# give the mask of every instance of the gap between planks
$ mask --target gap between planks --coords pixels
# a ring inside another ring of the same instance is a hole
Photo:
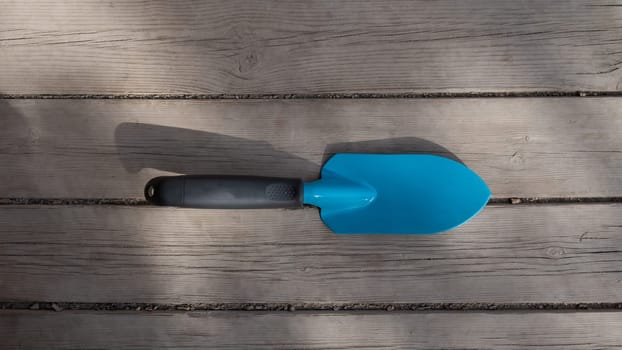
[[[171,100],[272,100],[282,99],[286,100],[293,99],[422,99],[445,98],[535,98],[558,97],[622,97],[622,91],[547,91],[497,92],[491,91],[489,92],[437,92],[421,93],[417,92],[397,93],[351,93],[289,94],[0,94],[0,99],[76,99],[80,100],[87,99],[96,99],[111,100],[122,99]]]
[[[144,199],[136,198],[0,198],[0,206],[5,205],[32,205],[59,206],[78,205],[82,206],[89,205],[120,206],[153,206]],[[622,202],[622,197],[585,197],[567,198],[563,197],[533,198],[519,198],[513,197],[511,198],[493,198],[489,200],[487,206],[512,205],[534,205],[577,204],[614,203]],[[307,208],[312,206],[305,205]]]
[[[352,312],[366,311],[389,312],[453,311],[481,311],[496,312],[519,311],[541,312],[560,311],[585,312],[596,310],[622,310],[622,303],[597,303],[593,302],[577,303],[187,303],[173,304],[151,303],[97,303],[75,302],[25,301],[16,302],[0,301],[0,310],[63,311],[135,311],[140,312],[163,311],[238,311],[259,312],[263,311],[280,312],[312,311],[333,312],[345,311]]]

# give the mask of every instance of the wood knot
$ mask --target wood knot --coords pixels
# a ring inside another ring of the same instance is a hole
[[[548,247],[545,252],[547,257],[555,259],[561,258],[562,256],[566,254],[566,252],[564,248],[560,247]]]
[[[245,73],[254,69],[259,62],[262,55],[262,50],[266,45],[265,40],[261,39],[261,37],[257,35],[257,31],[247,25],[241,24],[235,26],[229,31],[229,35],[232,39],[232,44],[235,49],[239,50],[236,56],[237,64],[237,69],[239,73]]]
[[[523,164],[525,161],[523,156],[522,153],[521,153],[517,151],[513,153],[510,159],[510,162],[513,164]]]
[[[248,48],[243,50],[240,54],[238,58],[238,71],[241,73],[245,73],[252,70],[258,63],[258,52],[253,48]]]

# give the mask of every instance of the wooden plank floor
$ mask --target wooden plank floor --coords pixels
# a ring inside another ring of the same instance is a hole
[[[62,2],[43,0],[4,1],[0,15],[0,43],[2,50],[0,94],[114,94],[123,93],[188,94],[301,94],[370,92],[375,93],[514,91],[570,91],[583,90],[618,91],[622,76],[619,67],[622,56],[620,45],[622,10],[616,0],[527,1],[497,0],[458,1],[350,0],[346,1],[318,0],[299,2],[271,0],[257,2],[241,0],[179,1],[155,1],[129,0]]]
[[[307,348],[311,349],[412,348],[544,348],[573,349],[622,347],[622,159],[622,24],[622,2],[616,0],[578,1],[328,1],[119,1],[0,1],[0,348]],[[236,174],[317,178],[322,163],[335,152],[380,153],[431,153],[459,160],[482,176],[493,192],[493,201],[474,220],[451,232],[432,236],[334,235],[322,223],[315,208],[296,210],[199,210],[152,207],[142,201],[143,186],[149,178],[164,174]]]
[[[104,197],[129,198],[142,197],[144,185],[149,178],[168,173],[200,173],[303,177],[308,181],[319,176],[320,164],[331,154],[337,152],[400,153],[432,153],[459,159],[481,175],[497,198],[518,197],[610,197],[622,195],[622,100],[617,98],[507,98],[491,99],[282,100],[216,101],[72,100],[8,100],[0,103],[0,111],[8,120],[7,127],[0,131],[0,164],[6,164],[6,171],[0,174],[0,192],[2,197],[64,197],[95,198]]]
[[[619,302],[622,258],[622,204],[496,206],[488,207],[473,221],[456,230],[436,236],[334,235],[322,224],[316,209],[290,210],[203,211],[160,208],[81,206],[5,206],[0,214],[0,299],[21,301],[36,300],[89,302],[214,303],[366,303],[465,303],[482,302],[511,303],[542,303]]]
[[[85,343],[94,348],[117,348],[148,349],[173,348],[203,349],[207,347],[222,349],[234,349],[242,347],[257,349],[408,349],[416,348],[437,349],[496,349],[541,348],[562,350],[592,348],[622,348],[618,334],[622,324],[622,314],[603,312],[557,313],[552,312],[530,313],[432,313],[428,312],[415,314],[393,313],[264,313],[232,312],[182,313],[74,312],[69,311],[58,314],[46,312],[21,312],[0,313],[0,336],[5,340],[4,349],[49,349],[50,343],[62,348],[82,348]]]

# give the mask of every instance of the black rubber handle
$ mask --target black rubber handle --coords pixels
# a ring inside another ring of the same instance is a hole
[[[244,176],[185,175],[187,176],[168,176],[152,178],[145,186],[145,197],[150,203],[158,205],[194,208],[236,209],[267,208],[291,208],[302,207],[303,193],[303,181],[296,179]]]

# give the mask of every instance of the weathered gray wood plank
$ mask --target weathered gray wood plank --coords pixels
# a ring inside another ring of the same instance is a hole
[[[436,153],[451,157],[452,152],[487,181],[495,197],[569,197],[622,196],[622,100],[615,98],[509,98],[501,99],[333,100],[168,101],[116,100],[0,100],[0,113],[3,123],[0,134],[0,197],[141,197],[144,184],[153,176],[175,173],[242,174],[304,177],[307,181],[318,177],[320,165],[328,154],[336,152],[397,153]]]
[[[622,312],[591,312],[569,313],[542,312],[532,313],[480,312],[460,313],[452,312],[403,314],[399,313],[274,313],[218,312],[198,313],[64,312],[60,313],[17,311],[1,311],[0,316],[0,335],[5,349],[23,349],[130,348],[134,349],[191,348],[203,349],[207,348],[228,349],[236,348],[269,349],[408,349],[416,348],[435,349],[515,349],[520,348],[573,349],[622,348]]]
[[[304,303],[396,302],[411,303],[476,302],[520,303],[527,302],[619,302],[622,298],[622,253],[622,204],[592,204],[583,205],[489,206],[477,218],[458,229],[441,235],[423,236],[362,235],[334,235],[323,226],[315,209],[295,210],[202,210],[137,207],[3,206],[0,211],[0,300],[24,301],[35,300],[86,302],[237,303],[251,302]]]
[[[438,1],[344,1],[318,0],[299,2],[273,0],[257,2],[241,0],[183,1],[157,1],[127,0],[66,2],[30,0],[26,1],[3,1],[0,18],[0,94],[76,93],[118,94],[123,93],[149,93],[264,94],[268,93],[429,92],[575,90],[619,90],[621,81],[622,41],[622,9],[616,1],[507,1],[485,0],[463,2],[458,0]]]

